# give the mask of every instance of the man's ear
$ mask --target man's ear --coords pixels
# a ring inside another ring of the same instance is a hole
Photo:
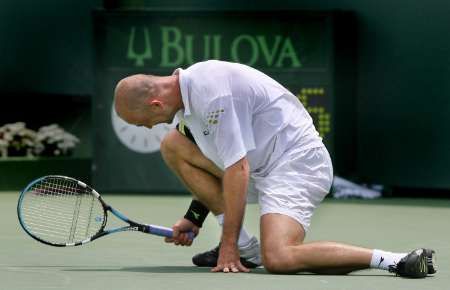
[[[162,106],[163,103],[161,101],[157,100],[154,100],[152,101],[151,102],[152,105]]]
[[[148,105],[153,106],[162,107],[163,103],[159,100],[155,99],[150,99],[150,98],[146,100],[146,102]]]

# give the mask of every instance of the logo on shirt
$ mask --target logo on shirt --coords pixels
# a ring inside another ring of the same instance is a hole
[[[223,113],[224,113],[224,109],[217,109],[219,110],[212,111],[208,113],[207,118],[207,123],[209,126],[218,124],[220,115]]]
[[[226,111],[223,109],[216,109],[218,110],[211,111],[207,114],[206,119],[206,128],[203,132],[204,135],[206,136],[210,134],[210,132],[213,128],[212,129],[213,126],[218,124],[220,115],[224,113]]]

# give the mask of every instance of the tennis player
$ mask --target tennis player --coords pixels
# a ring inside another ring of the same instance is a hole
[[[195,64],[184,70],[179,68],[170,76],[134,75],[125,78],[118,83],[115,90],[115,108],[119,116],[128,123],[149,128],[159,123],[171,123],[176,115],[182,124],[166,136],[161,145],[161,151],[167,164],[179,177],[193,194],[194,198],[185,216],[173,225],[174,238],[165,241],[189,246],[192,242],[184,232],[191,231],[198,233],[209,211],[214,213],[223,229],[219,248],[194,256],[194,263],[213,267],[212,272],[248,272],[250,268],[262,265],[271,273],[293,273],[303,271],[332,274],[345,274],[359,269],[376,268],[387,270],[406,277],[424,277],[437,271],[433,262],[434,251],[430,249],[417,249],[409,253],[395,253],[325,241],[303,243],[314,211],[328,193],[332,183],[333,171],[330,157],[308,113],[296,97],[273,79],[259,71],[241,64],[218,61],[206,61]],[[257,193],[261,210],[260,225],[260,243],[242,227],[246,201]]]

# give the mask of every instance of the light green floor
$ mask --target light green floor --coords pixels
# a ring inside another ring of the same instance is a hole
[[[175,247],[164,243],[161,238],[137,233],[121,233],[100,239],[88,245],[72,248],[55,248],[40,244],[27,236],[18,225],[16,214],[17,193],[0,193],[0,290],[27,289],[99,289],[103,290],[128,289],[284,289],[372,289],[383,290],[387,289],[428,290],[449,289],[450,277],[450,200],[426,200],[390,199],[371,202],[361,201],[351,202],[327,200],[317,211],[307,240],[332,240],[396,251],[404,251],[424,246],[431,247],[437,250],[439,271],[435,277],[417,280],[399,278],[383,271],[369,270],[358,272],[348,276],[330,276],[305,274],[291,275],[268,275],[263,269],[258,269],[249,274],[221,274],[209,273],[209,269],[200,269],[192,266],[190,260],[192,255],[215,246],[219,237],[219,230],[214,218],[208,218],[201,234],[191,248]],[[105,199],[113,206],[138,221],[169,226],[183,213],[190,199],[186,196],[179,197],[106,195]],[[258,235],[258,208],[251,204],[246,211],[246,228]]]

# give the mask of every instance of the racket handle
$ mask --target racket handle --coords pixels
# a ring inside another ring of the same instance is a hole
[[[173,236],[173,232],[172,228],[165,227],[161,226],[153,225],[147,225],[146,232],[151,234],[160,236],[165,237],[172,238]],[[195,234],[193,232],[189,232],[187,233],[190,239],[192,240],[195,238]]]

